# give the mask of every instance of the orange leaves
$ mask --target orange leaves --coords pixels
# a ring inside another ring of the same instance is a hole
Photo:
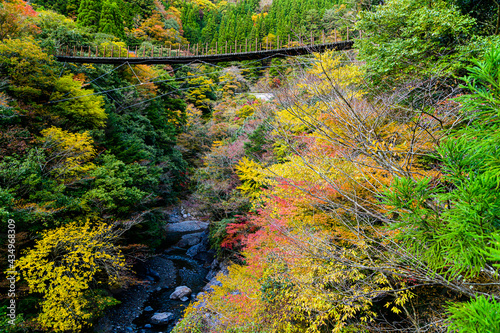
[[[32,19],[37,16],[37,12],[26,2],[21,0],[2,0],[0,7],[0,40],[8,38],[17,38],[32,33],[38,32],[38,28],[35,24]]]
[[[183,45],[187,44],[187,40],[183,37],[180,32],[172,28],[167,28],[162,17],[161,13],[156,11],[153,15],[148,18],[143,22],[139,28],[135,29],[131,32],[135,38],[142,39],[146,39],[158,42],[161,42],[164,47],[177,48],[182,44]],[[175,18],[175,15],[171,18]],[[166,16],[171,17],[171,15]]]

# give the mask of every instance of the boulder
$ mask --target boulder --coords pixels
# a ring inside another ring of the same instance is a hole
[[[166,225],[166,232],[169,233],[190,233],[199,232],[203,231],[208,228],[208,222],[205,222],[193,220],[194,221],[186,221],[175,223],[170,223]]]
[[[212,292],[214,290],[213,287],[214,286],[222,286],[222,284],[221,282],[217,280],[217,277],[213,277],[207,285],[204,286],[202,290],[205,292]]]
[[[182,297],[179,299],[184,302],[188,301],[190,299],[186,296]]]
[[[178,286],[175,290],[170,296],[170,299],[180,299],[187,296],[191,294],[192,290],[186,286]]]
[[[202,245],[204,244],[198,244],[193,246],[187,250],[186,255],[192,258],[199,254],[200,253],[205,250],[205,247]]]
[[[174,319],[174,314],[169,312],[164,312],[160,313],[155,313],[151,318],[151,323],[157,325],[162,325],[169,324],[167,323]]]
[[[190,234],[187,234],[182,236],[181,240],[176,244],[177,247],[184,248],[193,246],[197,244],[201,241],[201,237],[204,233],[194,233]]]

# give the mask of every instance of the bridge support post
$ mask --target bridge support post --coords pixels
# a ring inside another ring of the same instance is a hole
[[[129,46],[127,46],[127,58],[129,58],[129,54],[130,54],[129,50]]]
[[[349,40],[349,27],[347,27],[347,33],[346,38],[348,42]]]
[[[288,44],[287,44],[289,48],[290,46],[290,34],[288,34]]]
[[[235,44],[234,53],[238,52],[237,51],[237,40],[235,40]]]
[[[154,55],[154,46],[153,44],[151,51],[151,56],[153,59]]]
[[[218,41],[216,41],[216,54],[218,54]]]
[[[143,57],[145,57],[145,54],[146,48],[144,45],[143,53]]]
[[[73,56],[77,55],[76,54],[76,45],[74,45],[73,50]]]
[[[246,38],[245,41],[245,52],[248,52],[248,38]]]
[[[83,46],[81,46],[80,53],[80,58],[83,54]]]
[[[99,57],[98,46],[97,44],[96,47],[96,57]]]
[[[89,44],[88,51],[88,57],[91,57],[91,48]]]
[[[225,54],[229,53],[227,52],[228,50],[228,44],[226,39],[225,44]]]
[[[337,31],[335,28],[334,39],[335,37],[335,42],[337,42]]]
[[[256,37],[255,44],[255,50],[257,53],[258,49],[258,37]]]
[[[280,45],[279,34],[277,34],[277,44],[276,48],[279,49],[280,49]]]

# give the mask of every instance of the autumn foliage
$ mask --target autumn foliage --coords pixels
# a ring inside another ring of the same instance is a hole
[[[433,106],[424,110],[385,102],[393,99],[398,92],[372,100],[369,89],[363,85],[362,71],[345,58],[328,53],[316,55],[312,66],[290,85],[275,92],[279,109],[272,114],[264,109],[258,112],[268,118],[267,146],[273,153],[244,156],[233,166],[242,184],[238,188],[252,203],[252,213],[226,224],[224,246],[243,245],[242,258],[236,256],[227,276],[219,276],[222,285],[190,307],[178,332],[187,332],[190,328],[211,325],[206,332],[232,332],[236,327],[243,332],[343,332],[347,330],[388,330],[397,329],[388,318],[397,318],[410,330],[429,324],[437,332],[446,328],[444,302],[436,303],[435,313],[422,308],[436,288],[446,292],[451,303],[472,292],[449,277],[450,266],[435,265],[430,257],[425,259],[415,245],[402,241],[402,235],[407,232],[413,235],[411,227],[393,228],[409,209],[414,219],[423,214],[431,221],[432,210],[416,210],[427,200],[413,192],[399,214],[386,199],[410,183],[421,184],[431,189],[441,187],[443,174],[436,159],[431,157],[439,143],[449,135],[460,114],[454,101],[425,100]],[[472,284],[481,281],[495,282],[494,276],[474,273],[468,265]],[[218,154],[222,147],[215,147],[210,154]],[[423,89],[424,82],[410,89]],[[422,246],[422,238],[411,238]],[[203,311],[197,310],[197,304],[203,304]],[[401,179],[409,179],[405,186]],[[414,191],[424,191],[422,186]]]

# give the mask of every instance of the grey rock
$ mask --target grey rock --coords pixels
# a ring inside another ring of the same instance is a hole
[[[152,325],[150,324],[145,324],[144,327],[147,328],[152,328]]]
[[[182,236],[181,240],[176,244],[177,247],[184,248],[193,246],[199,243],[200,243],[203,233],[190,233],[192,234],[187,234]]]
[[[175,290],[170,296],[170,299],[180,299],[187,296],[187,295],[191,294],[192,290],[186,286],[177,286]]]
[[[174,318],[174,314],[169,312],[164,312],[160,313],[155,313],[151,318],[151,323],[157,325],[163,325],[167,324]]]
[[[218,259],[214,259],[211,264],[210,266],[211,270],[215,270],[219,268],[219,263]]]
[[[180,300],[184,302],[188,301],[190,299],[188,297],[184,296],[185,297],[181,297]]]
[[[222,284],[221,282],[217,280],[217,277],[213,277],[215,278],[211,279],[209,283],[203,287],[202,291],[206,292],[210,292],[214,291],[213,286],[222,286]]]
[[[226,261],[221,262],[219,266],[220,266],[220,272],[224,275],[228,275],[229,273],[228,268],[230,265],[230,261],[228,260],[224,260]]]
[[[191,221],[186,221],[175,223],[170,223],[166,225],[166,232],[174,233],[177,232],[181,233],[194,232],[198,232],[203,231],[208,228],[208,222],[205,222],[193,220]]]
[[[148,306],[143,310],[147,312],[152,312],[153,310],[154,309],[150,306]]]
[[[186,255],[192,258],[196,256],[198,254],[204,250],[204,246],[202,244],[198,244],[193,246],[187,250]]]
[[[218,271],[216,270],[210,270],[206,276],[205,279],[209,281],[215,277],[217,275]]]

